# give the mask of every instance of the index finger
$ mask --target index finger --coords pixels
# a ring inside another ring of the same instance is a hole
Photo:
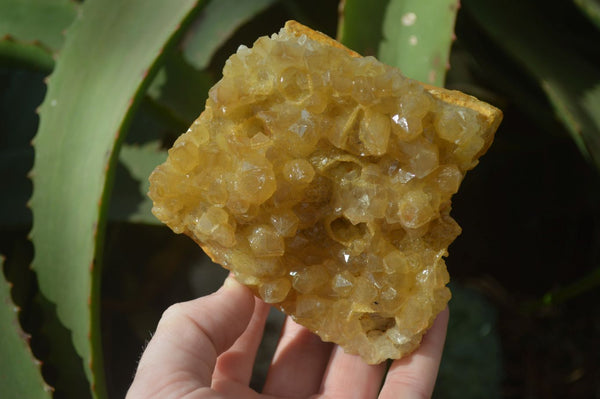
[[[219,291],[208,296],[173,305],[164,312],[154,335],[141,358],[134,380],[127,397],[143,398],[164,397],[166,392],[177,392],[182,395],[204,387],[210,388],[217,357],[229,348],[244,331],[251,319],[255,304],[253,295],[249,289],[238,283],[230,275]]]

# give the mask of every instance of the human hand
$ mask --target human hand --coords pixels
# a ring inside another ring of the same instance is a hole
[[[171,306],[163,315],[153,336],[140,360],[136,374],[126,399],[178,398],[195,399],[251,399],[300,398],[324,399],[375,398],[427,398],[431,397],[437,374],[445,338],[448,319],[448,309],[441,313],[417,350],[409,356],[393,362],[382,387],[381,383],[385,373],[385,364],[368,365],[358,356],[346,354],[339,346],[323,342],[315,335],[287,318],[262,393],[257,393],[248,386],[269,308],[267,304],[254,297],[250,290],[229,276],[219,291],[208,296]]]

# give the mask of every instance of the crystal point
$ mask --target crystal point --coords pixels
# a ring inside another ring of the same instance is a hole
[[[176,142],[166,162],[156,168],[149,181],[154,214],[176,232],[191,236],[213,260],[231,271],[258,296],[291,315],[300,324],[372,364],[404,356],[415,349],[439,312],[444,309],[450,297],[444,255],[461,229],[449,215],[451,196],[456,192],[466,171],[474,167],[491,142],[502,115],[499,110],[462,93],[426,86],[404,77],[398,70],[369,57],[363,58],[326,36],[291,21],[278,34],[258,39],[252,48],[241,47],[225,64],[223,79],[210,90],[205,111]]]

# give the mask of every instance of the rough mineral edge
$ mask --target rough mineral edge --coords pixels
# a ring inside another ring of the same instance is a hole
[[[471,109],[477,112],[485,120],[481,125],[492,135],[496,132],[502,120],[502,112],[497,108],[474,97],[456,90],[450,90],[429,85],[429,84],[418,82],[432,95],[444,102]],[[299,37],[304,34],[311,39],[333,47],[340,48],[344,50],[353,57],[361,57],[361,55],[346,47],[341,43],[322,33],[311,29],[293,20],[289,20],[285,25],[284,29],[288,32]],[[486,148],[482,151],[482,155],[486,152],[488,148]],[[490,146],[493,140],[489,140]]]
[[[367,363],[377,363],[411,353],[451,297],[446,285],[449,279],[443,258],[460,229],[450,216],[450,196],[457,191],[465,172],[473,167],[491,143],[502,114],[499,110],[463,93],[422,85],[369,57],[363,58],[330,38],[290,20],[278,35],[259,39],[251,50],[242,46],[226,65],[223,79],[211,89],[206,109],[190,129],[177,140],[166,163],[158,167],[151,177],[150,195],[154,202],[153,213],[176,232],[190,235],[214,261],[229,269],[260,298],[275,305],[327,341],[336,342],[348,352],[361,355]],[[399,108],[420,105],[408,114],[388,106],[399,101]],[[336,63],[335,76],[320,64],[328,62]],[[373,87],[383,94],[373,100]],[[402,93],[390,95],[390,85]],[[355,78],[351,73],[363,73],[366,77]],[[454,112],[462,118],[456,123]],[[349,82],[355,91],[346,90]]]

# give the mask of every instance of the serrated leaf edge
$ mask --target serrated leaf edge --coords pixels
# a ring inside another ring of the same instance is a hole
[[[115,169],[118,159],[119,150],[125,135],[120,133],[126,132],[132,117],[132,111],[139,102],[158,68],[166,49],[174,45],[176,37],[182,32],[182,28],[190,22],[192,16],[206,0],[196,0],[185,17],[172,33],[158,52],[152,64],[142,75],[137,90],[129,100],[127,109],[115,136],[113,149],[105,155],[104,179],[105,183],[98,204],[98,217],[93,229],[93,235],[95,242],[95,249],[89,269],[91,274],[91,293],[88,301],[91,317],[88,328],[88,336],[91,346],[89,363],[85,365],[86,371],[90,371],[94,377],[90,381],[92,393],[97,397],[106,397],[103,364],[102,359],[94,359],[94,353],[101,353],[101,339],[99,325],[99,300],[94,298],[99,298],[100,292],[100,267],[94,267],[94,264],[102,265],[103,240],[107,219],[108,207],[112,186],[114,182]],[[82,21],[84,14],[84,7],[78,7],[76,15],[72,23],[63,33],[65,37],[65,42],[75,29]],[[34,190],[31,198],[28,202],[28,206],[33,210],[36,202],[34,176],[35,178],[35,162],[29,174],[34,185]],[[37,111],[41,118],[43,109],[51,104],[56,99],[50,99],[47,95]],[[34,223],[28,237],[33,244],[35,238],[35,218]],[[47,87],[51,84],[55,70],[45,80]],[[59,54],[55,52],[55,62],[60,60]],[[35,268],[36,261],[35,256],[32,262],[32,268]],[[35,147],[36,134],[32,142]],[[72,331],[66,324],[64,327]],[[54,302],[51,298],[47,298],[52,302]]]
[[[25,347],[27,352],[30,354],[33,365],[38,370],[41,382],[42,382],[44,391],[50,393],[54,392],[54,388],[47,383],[43,377],[41,366],[43,365],[42,361],[35,357],[31,349],[30,343],[31,335],[26,333],[22,328],[19,319],[19,314],[21,310],[13,301],[11,297],[11,292],[14,285],[3,276],[3,268],[5,257],[0,254],[0,272],[1,278],[0,284],[6,284],[8,297],[3,298],[4,306],[11,306],[15,316],[12,322],[17,331],[17,335],[21,338],[21,341]]]

